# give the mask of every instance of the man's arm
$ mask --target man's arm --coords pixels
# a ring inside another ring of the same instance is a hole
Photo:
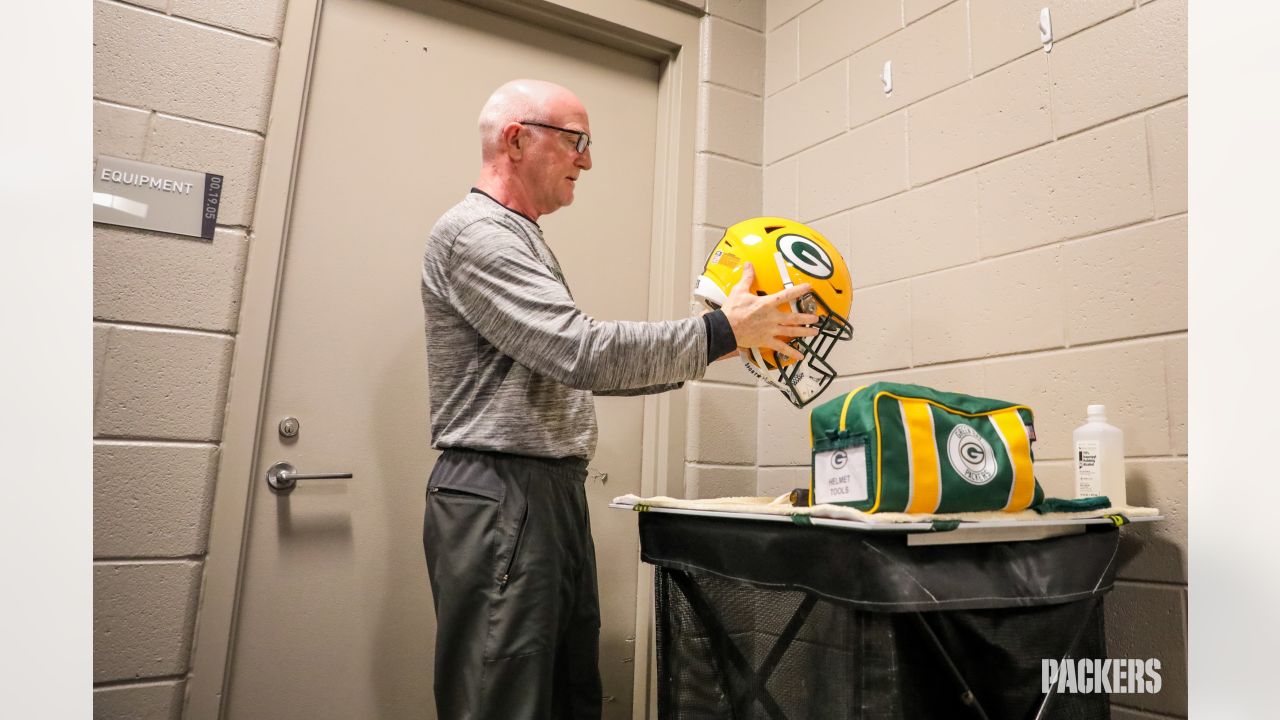
[[[737,355],[734,332],[722,309],[706,312],[701,315],[707,335],[707,363]],[[664,384],[624,390],[596,391],[595,395],[610,396],[629,396],[655,394],[678,389],[684,386],[684,383]]]
[[[521,239],[499,224],[483,221],[470,226],[455,242],[450,264],[451,300],[466,320],[497,349],[528,368],[574,388],[603,392],[640,389],[701,378],[707,364],[706,322],[697,317],[661,322],[602,321],[582,313],[575,305],[566,288]]]
[[[749,262],[722,309],[700,317],[658,322],[600,321],[579,311],[565,287],[522,239],[495,222],[483,221],[473,224],[456,239],[449,267],[452,302],[472,326],[500,351],[529,368],[573,388],[598,391],[641,388],[702,378],[708,363],[725,354],[730,342],[743,347],[766,347],[799,360],[800,353],[786,344],[790,338],[815,336],[817,315],[780,310],[811,290],[806,282],[771,295],[759,297],[750,291],[755,275]]]

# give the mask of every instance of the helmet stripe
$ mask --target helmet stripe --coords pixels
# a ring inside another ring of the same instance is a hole
[[[793,286],[790,274],[787,269],[787,265],[782,252],[775,250],[774,257],[778,270],[779,276],[782,281],[784,288],[789,288]]]

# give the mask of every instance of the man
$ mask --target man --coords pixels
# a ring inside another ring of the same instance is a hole
[[[644,394],[669,390],[702,376],[710,360],[734,354],[735,347],[762,346],[797,358],[785,339],[814,335],[815,315],[779,312],[778,307],[810,291],[807,283],[764,298],[749,293],[751,272],[720,310],[697,317],[665,322],[608,322],[585,316],[575,306],[556,259],[537,224],[539,218],[571,203],[581,174],[592,167],[587,110],[569,90],[545,81],[515,80],[495,90],[480,115],[482,170],[472,193],[442,216],[431,232],[424,258],[421,293],[425,311],[433,446],[443,450],[429,480],[424,523],[424,545],[437,618],[435,697],[441,719],[600,718],[601,692],[598,657],[599,618],[595,561],[583,480],[598,437],[592,394]]]

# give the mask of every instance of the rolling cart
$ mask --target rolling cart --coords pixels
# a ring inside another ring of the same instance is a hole
[[[939,544],[908,544],[907,534],[930,531],[928,523],[887,527],[828,520],[799,521],[779,516],[736,517],[731,514],[613,505],[649,511],[638,514],[642,560],[655,566],[658,717],[665,719],[947,719],[1109,718],[1108,695],[1042,693],[1042,660],[1107,657],[1102,599],[1114,584],[1120,527],[1104,518],[1063,522],[1075,532],[1037,540]]]

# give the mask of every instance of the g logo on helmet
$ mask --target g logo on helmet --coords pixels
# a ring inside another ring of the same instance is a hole
[[[810,276],[821,279],[826,279],[832,277],[834,270],[834,264],[831,259],[821,247],[813,241],[803,236],[794,234],[781,235],[777,240],[777,247],[784,257],[792,266]]]
[[[993,448],[978,432],[968,425],[958,425],[949,433],[947,447],[949,461],[954,471],[972,485],[986,485],[996,476],[997,468]]]

